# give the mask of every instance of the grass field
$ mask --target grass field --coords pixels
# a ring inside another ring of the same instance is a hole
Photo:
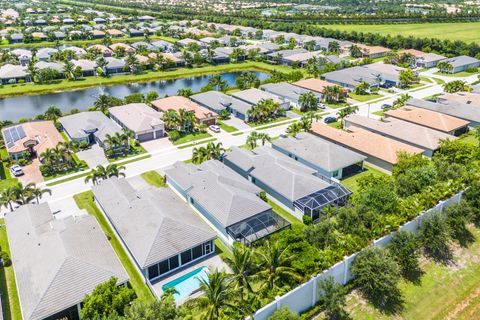
[[[480,258],[480,230],[471,228],[476,241],[467,248],[454,248],[455,261],[448,265],[443,265],[424,259],[422,263],[423,275],[419,284],[402,281],[399,286],[405,300],[404,309],[398,315],[386,315],[377,310],[358,296],[355,292],[349,295],[347,301],[347,311],[352,319],[454,319],[462,320],[477,319],[480,315],[480,266],[478,262]]]
[[[75,194],[74,199],[77,205],[81,209],[86,209],[90,215],[95,216],[104,233],[110,236],[110,243],[129,276],[129,282],[136,293],[138,298],[143,301],[150,301],[154,298],[152,293],[145,283],[143,278],[137,270],[134,264],[130,259],[128,255],[104,215],[100,211],[93,200],[93,191],[87,191],[76,195]]]
[[[446,40],[460,40],[468,42],[480,42],[480,22],[464,22],[460,23],[441,23],[407,24],[387,24],[365,25],[321,25],[322,27],[344,31],[352,31],[377,33],[383,35],[394,35],[411,36],[423,38],[436,38]]]
[[[372,94],[362,95],[358,95],[352,92],[350,92],[349,95],[350,98],[359,102],[364,102],[376,99],[382,98],[383,96],[379,94]]]
[[[8,267],[4,267],[0,268],[0,289],[2,300],[3,315],[6,320],[21,320],[22,318],[14,273],[13,265]],[[6,251],[9,255],[11,257],[8,241],[6,230],[4,223],[4,219],[0,219],[0,225],[2,225],[0,228],[0,246],[2,251]]]

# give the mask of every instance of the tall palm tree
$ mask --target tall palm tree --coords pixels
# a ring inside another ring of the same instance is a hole
[[[257,146],[257,142],[259,138],[259,136],[258,132],[254,131],[252,131],[247,138],[246,141],[247,146],[251,149],[255,149]]]
[[[49,189],[45,188],[44,189],[38,188],[34,188],[30,190],[32,196],[35,197],[37,203],[39,203],[39,201],[43,196],[43,194],[48,193],[50,196],[52,193],[53,192]]]
[[[271,141],[271,137],[266,133],[262,133],[264,132],[258,134],[258,139],[261,141],[262,145],[263,147],[267,141],[269,142]]]
[[[66,78],[75,80],[74,66],[72,62],[68,60],[67,59],[64,63],[63,70],[64,73]]]
[[[313,92],[309,91],[300,95],[298,99],[298,103],[300,104],[300,111],[305,112],[309,110],[316,110],[318,107],[319,99]]]
[[[125,173],[123,171],[126,169],[125,166],[113,164],[109,164],[105,169],[106,173],[108,177],[125,177]]]
[[[233,246],[232,251],[232,255],[225,258],[227,263],[231,269],[233,273],[231,280],[234,284],[234,288],[236,291],[240,291],[240,296],[242,300],[244,299],[243,292],[245,288],[249,293],[253,293],[252,287],[250,283],[250,280],[254,272],[255,266],[251,249],[239,243]]]
[[[35,197],[32,193],[36,188],[36,184],[34,183],[28,183],[28,184],[24,186],[18,185],[16,188],[16,192],[17,198],[15,201],[17,204],[22,205],[30,203]]]
[[[10,186],[2,191],[0,194],[0,205],[2,205],[11,210],[9,211],[13,211],[13,206],[12,204],[17,200],[18,186]]]
[[[164,120],[165,126],[168,130],[177,129],[180,125],[180,119],[178,114],[176,110],[171,109],[165,111],[162,117],[163,122]]]
[[[105,114],[108,112],[108,108],[112,107],[111,106],[109,96],[105,94],[100,94],[97,98],[94,103],[94,106],[96,110],[100,111]]]
[[[217,160],[221,159],[225,151],[226,150],[222,147],[222,143],[220,142],[216,144],[212,142],[209,142],[206,148],[209,160],[210,159],[217,159]]]
[[[282,279],[290,279],[300,281],[302,277],[296,272],[294,268],[290,267],[290,264],[294,257],[288,254],[287,247],[282,249],[277,242],[273,244],[267,241],[264,250],[258,250],[254,252],[262,263],[261,266],[262,270],[256,274],[259,278],[263,278],[266,282],[263,286],[271,290],[280,285]]]
[[[192,163],[197,164],[199,164],[207,160],[208,158],[208,153],[207,149],[203,147],[198,147],[200,148],[194,148],[192,152]]]
[[[342,124],[342,128],[344,123],[344,118],[351,114],[352,114],[356,113],[359,109],[358,106],[349,106],[347,107],[346,107],[337,112],[337,117],[341,120]]]
[[[102,165],[98,165],[96,168],[92,169],[91,173],[85,178],[85,183],[87,183],[91,180],[93,184],[97,184],[100,180],[106,179],[108,176],[108,174],[106,170]]]
[[[294,122],[287,128],[286,132],[294,137],[296,137],[297,134],[301,132],[303,128],[302,124],[298,122]]]
[[[232,299],[231,288],[231,281],[226,273],[223,271],[214,270],[208,274],[208,280],[200,279],[200,290],[205,294],[195,299],[194,303],[199,306],[202,311],[202,319],[211,320],[216,320],[221,319],[226,316],[226,309],[230,308],[234,309],[238,308],[231,303]]]
[[[51,120],[56,124],[57,119],[62,116],[62,113],[60,109],[56,106],[51,105],[46,111],[45,110],[44,116],[46,120]]]

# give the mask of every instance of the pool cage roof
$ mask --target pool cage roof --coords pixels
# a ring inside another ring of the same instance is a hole
[[[291,226],[289,222],[277,214],[272,209],[264,212],[237,223],[226,228],[228,234],[236,241],[248,245],[258,240],[284,228]]]
[[[330,205],[339,206],[344,205],[352,193],[353,192],[342,185],[333,181],[331,181],[332,184],[328,187],[321,190],[315,192],[309,195],[295,201],[294,204],[295,207],[303,212],[311,212],[315,210],[320,210],[325,207]]]

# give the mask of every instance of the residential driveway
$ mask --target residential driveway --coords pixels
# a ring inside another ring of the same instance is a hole
[[[231,116],[230,119],[226,120],[222,120],[222,122],[226,124],[234,127],[238,129],[239,130],[249,129],[251,127],[242,120],[238,118]]]
[[[70,216],[77,216],[82,215],[87,213],[85,210],[79,209],[72,196],[67,198],[62,199],[55,201],[53,201],[49,202],[49,205],[53,214],[54,214],[55,218],[58,219],[64,218]]]
[[[127,178],[128,181],[132,186],[135,190],[140,190],[148,188],[150,186],[140,175],[129,178]]]
[[[163,138],[152,140],[145,142],[141,143],[141,146],[147,150],[147,152],[151,152],[158,151],[160,150],[169,148],[173,146],[172,142],[167,138],[169,137],[163,137]]]
[[[299,118],[299,115],[296,113],[292,111],[288,110],[287,112],[286,110],[286,116],[291,119],[294,119]]]
[[[106,158],[103,150],[99,145],[95,144],[88,149],[78,152],[77,151],[77,156],[78,156],[80,160],[84,160],[88,165],[91,169],[99,165],[102,165],[108,162]]]
[[[41,164],[39,160],[38,159],[34,159],[31,164],[23,167],[22,168],[24,175],[18,177],[19,181],[24,185],[28,184],[29,183],[40,183],[44,181],[44,179],[39,169],[40,164]]]

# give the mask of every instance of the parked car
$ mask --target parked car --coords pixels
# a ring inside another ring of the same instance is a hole
[[[324,120],[324,122],[328,124],[329,123],[333,123],[337,121],[335,117],[329,116],[330,117],[326,117]]]
[[[320,102],[319,102],[317,106],[318,106],[319,109],[325,109],[326,108],[324,104]]]
[[[212,132],[219,133],[221,130],[219,126],[215,125],[210,125],[209,128]]]
[[[386,110],[391,108],[393,107],[389,104],[382,104],[381,109]]]
[[[17,164],[14,165],[10,167],[10,172],[15,176],[20,176],[24,174],[24,173],[21,166]]]

